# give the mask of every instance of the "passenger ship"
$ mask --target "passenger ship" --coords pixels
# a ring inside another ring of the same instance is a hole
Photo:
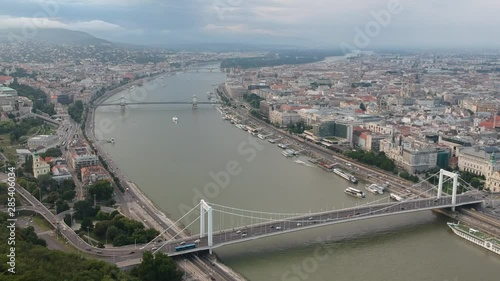
[[[349,195],[354,196],[360,198],[365,198],[365,196],[364,192],[361,191],[353,188],[352,187],[348,187],[344,192]]]
[[[341,170],[341,169],[336,168],[332,170],[334,171],[333,172],[343,178],[355,184],[358,183],[358,180],[353,176]]]
[[[481,231],[471,228],[459,223],[454,223],[448,222],[447,224],[455,234],[467,240],[488,250],[500,255],[500,240]]]

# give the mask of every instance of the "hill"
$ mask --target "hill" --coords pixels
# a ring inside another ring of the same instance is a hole
[[[33,32],[31,30],[27,31],[19,28],[10,28],[6,29],[0,29],[0,42],[8,42],[13,40],[18,41],[36,41],[44,43],[59,45],[112,45],[112,43],[106,40],[98,38],[86,32],[57,28],[41,28]]]

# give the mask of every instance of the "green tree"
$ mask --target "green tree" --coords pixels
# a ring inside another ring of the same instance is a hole
[[[97,213],[99,211],[99,207],[93,208],[93,203],[87,200],[81,200],[83,201],[79,201],[74,204],[74,211],[75,209],[74,217],[78,219],[82,219],[86,217],[94,217]]]
[[[40,154],[43,158],[48,157],[58,157],[62,156],[62,151],[58,148],[50,148],[44,153]]]
[[[96,219],[102,221],[111,219],[110,218],[109,213],[103,212],[104,211],[99,211],[96,216]]]
[[[474,179],[473,177],[470,181],[470,185],[475,188],[479,188],[481,184],[481,182],[479,178],[474,177]]]
[[[140,277],[142,281],[181,281],[183,274],[177,267],[174,261],[169,257],[161,252],[154,255],[150,252],[145,252],[143,255],[142,261],[140,265],[132,270],[131,274],[134,276]]]
[[[67,202],[61,199],[59,199],[55,202],[56,208],[56,213],[58,214],[62,212],[70,209],[70,208]]]
[[[88,187],[89,192],[91,196],[93,199],[95,194],[97,200],[108,200],[112,198],[113,192],[113,188],[110,182],[106,180],[101,180]]]
[[[80,231],[87,231],[87,226],[89,230],[93,230],[94,226],[91,218],[87,217],[85,217],[82,221],[80,229]]]
[[[359,107],[362,111],[366,111],[366,106],[362,103],[360,103]]]
[[[72,222],[71,220],[72,218],[71,214],[65,214],[64,218],[64,222],[69,226],[71,227],[72,226]]]
[[[113,240],[123,232],[112,224],[111,226],[109,226],[106,232],[106,237],[108,241],[115,241]]]
[[[80,123],[81,123],[82,119],[82,115],[84,110],[82,101],[78,101],[80,100],[76,101],[72,105],[68,107],[68,113],[75,122]]]
[[[98,237],[102,238],[106,237],[107,232],[108,228],[112,225],[111,222],[112,221],[100,221],[96,223],[94,228],[94,232]]]
[[[135,241],[131,241],[131,240],[127,235],[123,234],[119,234],[114,240],[113,238],[113,246],[118,247],[127,245],[132,243]]]
[[[46,246],[47,245],[45,240],[38,238],[38,237],[35,232],[33,226],[29,226],[26,228],[20,229],[18,232],[20,237],[25,241],[34,245]]]

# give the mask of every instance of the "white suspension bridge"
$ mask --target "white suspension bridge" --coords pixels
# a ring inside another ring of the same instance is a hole
[[[178,233],[168,240],[158,243],[171,228],[167,228],[155,238],[140,249],[150,250],[156,253],[160,251],[172,256],[201,251],[211,251],[222,246],[298,231],[340,223],[429,210],[449,208],[453,210],[457,207],[482,203],[484,199],[484,194],[470,186],[470,184],[459,178],[458,174],[443,170],[416,184],[409,188],[421,187],[423,183],[432,177],[439,175],[439,182],[437,186],[433,186],[401,201],[391,201],[388,196],[375,201],[353,207],[329,210],[315,213],[277,213],[247,210],[207,202],[202,200],[188,212],[176,221],[176,225],[186,218],[196,213],[197,217],[188,224]],[[196,223],[200,224],[200,233],[186,238],[178,239],[178,235]],[[451,194],[444,192],[443,187],[448,181],[452,182]],[[467,191],[461,194],[457,194],[459,184]],[[242,222],[227,228],[228,220],[232,223]]]

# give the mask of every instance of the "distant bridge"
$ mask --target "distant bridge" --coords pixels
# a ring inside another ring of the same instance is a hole
[[[25,115],[24,115],[18,118],[21,120],[23,119],[32,117],[37,118],[53,125],[59,126],[60,124],[61,126],[61,122],[58,121],[54,119],[52,119],[48,117],[35,113],[29,113]]]
[[[125,97],[121,97],[120,102],[118,103],[103,103],[98,106],[119,106],[124,110],[126,106],[133,105],[147,105],[168,104],[191,104],[193,109],[196,109],[198,104],[223,104],[221,103],[223,102],[214,100],[212,101],[198,101],[196,95],[193,95],[193,99],[190,101],[161,101],[145,102],[129,101],[125,101]]]

